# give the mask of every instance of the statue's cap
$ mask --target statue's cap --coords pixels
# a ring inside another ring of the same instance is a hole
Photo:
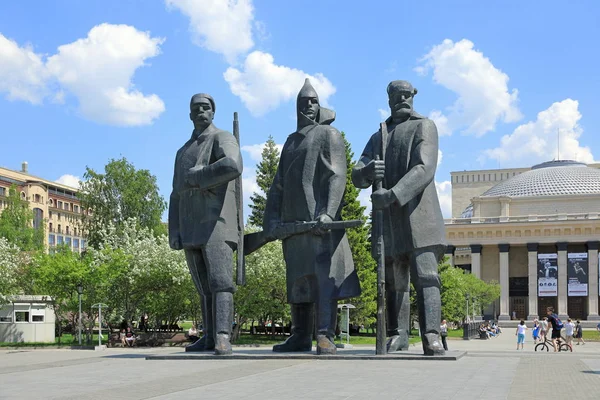
[[[316,91],[311,84],[309,78],[306,78],[303,86],[298,94],[298,99],[303,98],[316,98],[318,101],[318,95]]]
[[[396,80],[394,81],[393,81],[388,84],[387,91],[388,95],[389,95],[395,92],[402,91],[410,91],[414,93],[415,94],[417,93],[417,89],[413,87],[411,83],[407,81],[403,80]]]
[[[202,99],[208,99],[212,106],[213,112],[216,111],[215,103],[214,100],[211,95],[204,93],[197,93],[199,94],[194,94],[191,98],[190,102],[190,106],[195,103],[198,102]]]

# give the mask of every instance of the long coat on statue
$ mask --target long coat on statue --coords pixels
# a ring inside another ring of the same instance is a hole
[[[334,221],[341,220],[342,203],[346,182],[347,168],[344,142],[340,132],[329,124],[335,119],[335,114],[331,111],[321,107],[317,121],[312,121],[303,114],[299,113],[299,129],[290,135],[283,147],[277,173],[268,194],[264,220],[265,230],[282,223],[308,221],[315,221],[321,214],[328,214]],[[283,250],[286,263],[287,279],[287,294],[289,303],[315,303],[321,295],[335,300],[358,296],[360,292],[359,281],[354,266],[347,236],[344,230],[331,230],[320,236],[312,232],[291,236],[283,241]]]
[[[385,174],[382,187],[392,190],[397,201],[384,209],[384,236],[386,257],[391,257],[412,252],[413,250],[436,245],[441,249],[445,242],[445,229],[434,180],[438,155],[438,136],[437,129],[433,121],[413,112],[408,120],[396,126],[389,132],[385,155]],[[353,171],[353,180],[356,186],[362,188],[372,185],[362,174],[362,169],[377,156],[381,156],[381,147],[382,134],[380,130],[372,135]],[[389,127],[393,122],[391,118],[386,121]]]

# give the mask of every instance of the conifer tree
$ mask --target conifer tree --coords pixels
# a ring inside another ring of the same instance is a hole
[[[366,224],[356,228],[348,229],[347,233],[354,262],[361,285],[361,295],[348,301],[357,308],[350,311],[352,312],[351,319],[353,323],[363,324],[370,327],[376,320],[376,297],[377,293],[376,278],[376,264],[371,254],[370,231],[370,224]],[[343,200],[344,204],[342,211],[342,219],[346,220],[359,219],[367,223],[367,217],[365,214],[366,207],[362,206],[358,200],[359,190],[353,184],[351,180],[351,173],[355,163],[352,161],[353,155],[350,144],[346,139],[345,135],[342,131],[346,148],[347,170],[347,175],[346,188]]]
[[[249,224],[257,226],[262,226],[266,203],[266,199],[268,191],[274,180],[278,166],[280,153],[272,136],[269,137],[262,150],[262,159],[257,166],[257,183],[262,193],[255,192],[250,198],[252,203],[249,206],[252,211],[248,219]]]

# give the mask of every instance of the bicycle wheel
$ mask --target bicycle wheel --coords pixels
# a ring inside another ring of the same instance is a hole
[[[540,343],[536,345],[534,349],[536,352],[539,351],[544,351],[544,350],[548,352],[549,350],[549,346],[545,343]]]
[[[559,351],[561,351],[572,352],[572,348],[569,344],[565,343],[564,343],[560,345]]]

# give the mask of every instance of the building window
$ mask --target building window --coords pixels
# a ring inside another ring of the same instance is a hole
[[[34,323],[43,323],[44,321],[44,316],[43,314],[35,315],[36,314],[32,315],[32,319],[31,322]]]
[[[65,237],[65,242],[68,247],[71,248],[71,242],[72,238],[70,237]]]
[[[39,194],[35,194],[34,197],[34,202],[39,203],[41,202],[41,196]]]
[[[58,221],[62,220],[61,219],[61,213],[58,213]]]
[[[73,240],[73,248],[77,250],[79,249],[79,239],[75,238]]]
[[[65,230],[66,235],[70,235],[70,228],[71,227],[67,226],[66,225]]]
[[[29,318],[30,312],[28,311],[15,311],[15,322],[19,323],[20,322],[29,322]]]
[[[0,196],[6,196],[6,188],[2,187],[0,187]]]
[[[34,216],[33,221],[33,225],[35,229],[39,229],[42,225],[43,221],[43,211],[39,208],[34,208],[33,210]]]
[[[62,201],[58,201],[57,204],[57,208],[62,209],[63,207],[63,203]]]
[[[26,199],[26,195],[25,192],[22,191],[21,194],[21,199],[24,200]]]
[[[55,235],[53,234],[49,234],[48,239],[49,246],[54,246],[55,244]]]
[[[79,213],[79,206],[77,205],[74,206],[74,211],[75,213]]]
[[[59,235],[58,237],[57,235],[57,243],[58,245],[62,245],[64,241],[64,237]]]
[[[53,232],[53,224],[51,221],[49,224],[49,232]]]
[[[13,321],[13,311],[12,307],[10,308],[6,307],[4,308],[0,308],[0,323],[12,323]]]
[[[86,249],[86,245],[85,240],[82,239],[81,242],[81,249],[84,250]]]
[[[77,236],[77,228],[75,228],[77,227],[73,228],[73,236]]]

